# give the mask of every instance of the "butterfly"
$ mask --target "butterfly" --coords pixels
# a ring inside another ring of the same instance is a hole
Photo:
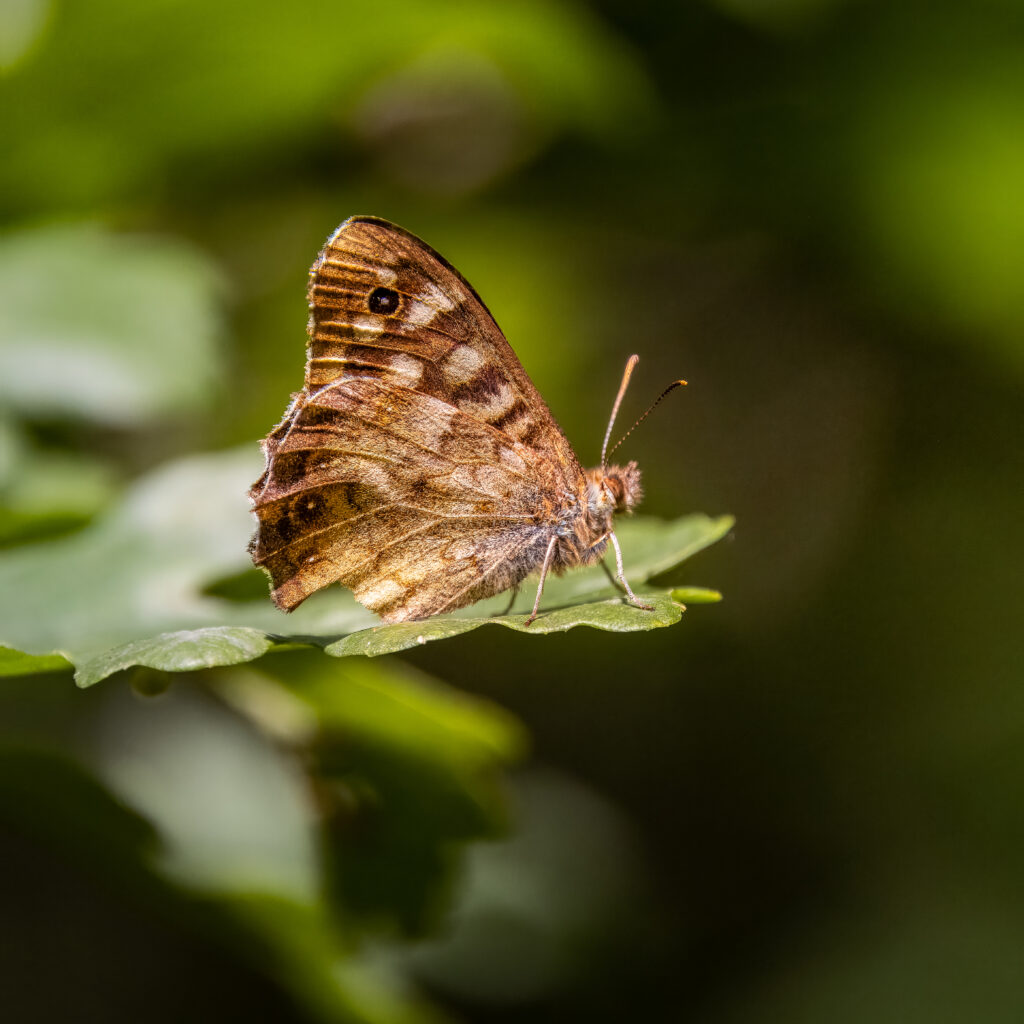
[[[304,389],[294,396],[281,422],[263,442],[266,470],[249,492],[259,526],[249,548],[254,562],[270,574],[274,603],[290,611],[319,589],[338,581],[387,623],[443,614],[514,587],[537,570],[541,577],[529,623],[537,617],[546,575],[602,560],[609,543],[615,551],[617,577],[630,603],[649,610],[627,583],[612,516],[632,511],[641,498],[640,471],[634,461],[622,466],[604,464],[612,425],[637,357],[629,360],[604,440],[600,467],[585,470],[481,298],[455,268],[423,241],[386,220],[358,215],[347,220],[330,237],[310,270],[307,362]]]

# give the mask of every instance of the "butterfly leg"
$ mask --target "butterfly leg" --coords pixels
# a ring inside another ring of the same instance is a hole
[[[533,609],[526,621],[524,625],[529,626],[537,617],[546,576],[553,561],[555,549],[557,542],[557,536],[553,536],[549,541],[545,554]]]
[[[654,611],[654,606],[643,601],[636,597],[629,585],[624,575],[623,563],[621,551],[620,547],[614,532],[610,532],[608,536],[611,541],[615,551],[617,571],[616,575],[619,581],[622,585],[630,602],[637,607],[646,610]]]
[[[612,586],[621,591],[622,589],[621,585],[606,563],[603,559],[599,563]]]
[[[605,574],[612,586],[620,591],[625,592],[623,586],[609,568],[603,557],[599,561],[602,570]],[[610,533],[605,533],[596,541],[590,546],[590,551],[609,539]]]
[[[607,564],[602,557],[599,562],[602,569],[612,586],[624,592],[623,586],[609,568]],[[604,534],[593,543],[588,550],[592,550],[609,539],[610,532]]]
[[[520,589],[520,585],[516,584],[512,589],[511,595],[508,604],[501,614],[503,616],[508,615],[514,605]]]

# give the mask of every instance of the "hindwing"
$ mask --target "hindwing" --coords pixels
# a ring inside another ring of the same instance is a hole
[[[512,586],[540,564],[547,541],[571,495],[564,491],[553,465],[523,445],[441,401],[403,387],[372,379],[357,378],[328,384],[295,405],[291,415],[265,442],[269,467],[252,492],[260,526],[252,547],[253,560],[272,575],[275,603],[289,611],[315,591],[337,580],[354,591],[356,598],[388,621],[423,617],[459,607]]]

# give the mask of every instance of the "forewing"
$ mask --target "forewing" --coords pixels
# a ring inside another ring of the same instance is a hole
[[[483,302],[459,273],[427,244],[397,226],[376,218],[353,217],[341,225],[325,246],[310,271],[310,340],[306,382],[307,395],[340,378],[369,377],[408,387],[448,403],[467,416],[493,427],[551,459],[565,481],[577,486],[583,474],[575,454]]]
[[[250,492],[260,525],[252,547],[253,560],[272,575],[274,602],[289,611],[316,590],[337,580],[354,591],[358,600],[390,622],[422,617],[459,607],[512,586],[537,566],[564,504],[571,499],[551,462],[490,426],[427,394],[377,379],[358,377],[336,381],[298,399],[287,418],[266,441],[267,470]]]

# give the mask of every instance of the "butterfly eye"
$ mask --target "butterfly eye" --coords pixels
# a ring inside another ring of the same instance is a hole
[[[389,314],[394,312],[398,307],[400,299],[398,293],[390,288],[379,287],[370,294],[368,301],[369,310],[376,314]]]

